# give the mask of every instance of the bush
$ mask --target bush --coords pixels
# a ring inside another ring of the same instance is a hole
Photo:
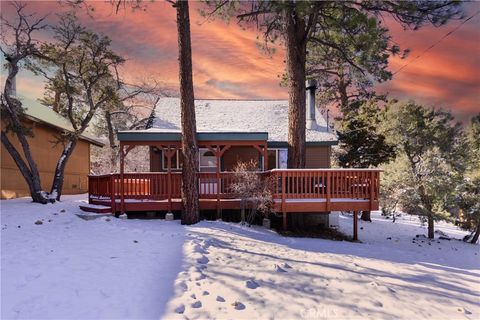
[[[258,164],[254,161],[249,162],[238,162],[234,169],[234,180],[231,186],[231,191],[236,194],[237,197],[241,199],[242,205],[242,222],[252,223],[257,215],[260,214],[267,217],[273,210],[272,184],[272,180],[262,172],[258,171]],[[245,215],[245,210],[248,210],[248,215]]]

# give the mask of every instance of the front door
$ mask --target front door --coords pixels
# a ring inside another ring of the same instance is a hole
[[[215,174],[217,167],[217,159],[214,153],[206,148],[199,148],[199,173],[200,171],[199,184],[200,189],[199,191],[201,195],[209,195],[216,194],[218,189],[217,180]],[[212,173],[210,174],[201,174],[203,173]]]

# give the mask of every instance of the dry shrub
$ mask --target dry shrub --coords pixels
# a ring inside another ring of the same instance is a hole
[[[267,174],[258,170],[258,163],[255,161],[250,161],[248,162],[238,162],[234,169],[234,180],[231,186],[231,190],[242,202],[242,221],[251,224],[257,215],[260,214],[267,217],[273,210],[272,184],[273,182]],[[245,210],[248,210],[248,216],[245,215]]]

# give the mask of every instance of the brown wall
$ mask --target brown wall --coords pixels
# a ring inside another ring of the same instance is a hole
[[[149,148],[150,160],[150,172],[158,172],[162,171],[162,162],[161,156],[162,158],[162,152],[159,150],[154,150],[153,146]]]
[[[245,146],[234,146],[224,152],[223,159],[223,165],[222,169],[225,171],[232,171],[238,162],[248,162],[252,160],[256,161],[258,163],[260,160],[260,154],[258,150],[253,147]]]
[[[252,160],[259,161],[259,154],[258,150],[252,147],[244,146],[234,146],[225,152],[222,159],[222,171],[232,171],[237,163],[240,161],[246,162]],[[306,168],[330,168],[331,164],[331,146],[308,146],[306,149]],[[153,152],[152,148],[150,148],[150,168],[151,172],[155,172],[162,171],[161,166],[161,152]]]
[[[330,146],[307,146],[306,151],[306,168],[330,168],[331,148]]]
[[[42,188],[47,191],[50,191],[54,172],[56,164],[63,148],[61,144],[56,146],[52,141],[55,141],[55,136],[58,132],[51,128],[41,124],[35,123],[32,130],[35,137],[28,138],[33,157],[38,167],[42,183]],[[88,142],[82,140],[77,143],[76,148],[68,161],[65,171],[63,194],[73,194],[84,193],[88,191],[88,175],[90,171],[90,146]],[[8,152],[2,144],[1,147],[1,199],[28,196],[30,195],[28,187],[22,175]],[[10,140],[17,150],[21,150],[19,143],[13,134],[9,133]],[[4,124],[2,121],[2,128]]]

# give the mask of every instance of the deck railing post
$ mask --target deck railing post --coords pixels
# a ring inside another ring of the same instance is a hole
[[[286,191],[287,193],[286,186],[286,173],[285,171],[281,171],[282,187],[282,197],[281,206],[283,218],[283,230],[286,230],[288,221],[287,221],[286,202]]]
[[[330,203],[331,193],[331,176],[330,171],[327,171],[326,177],[326,211],[330,211],[330,207],[331,207]]]
[[[124,146],[122,142],[120,142],[120,180],[121,186],[120,184],[121,200],[121,206],[120,208],[121,214],[125,214],[125,197],[124,192],[125,194],[124,175]]]
[[[353,211],[353,240],[356,241],[358,240],[358,211]]]
[[[374,186],[375,188],[375,176],[376,172],[372,171],[370,171],[370,207],[370,211],[373,211],[374,197],[375,191]]]
[[[114,216],[116,212],[115,203],[115,174],[112,173],[110,176],[110,186],[111,196],[110,194],[111,202],[111,211]]]

